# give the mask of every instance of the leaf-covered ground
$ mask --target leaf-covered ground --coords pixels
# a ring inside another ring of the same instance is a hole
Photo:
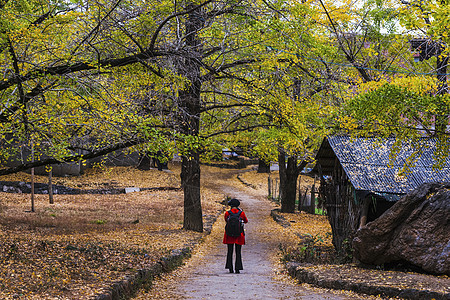
[[[120,280],[125,276],[153,263],[171,251],[199,241],[205,235],[182,230],[183,208],[182,191],[148,191],[111,195],[55,195],[55,204],[48,204],[48,195],[36,195],[36,213],[30,213],[30,194],[0,193],[0,299],[88,299],[102,292],[114,282]],[[155,170],[144,171],[120,167],[105,169],[91,170],[81,177],[53,178],[55,184],[76,188],[91,189],[134,187],[146,188],[159,187],[180,187],[179,166],[172,165],[169,173]],[[355,265],[319,264],[304,264],[309,271],[325,278],[342,278],[356,282],[375,284],[384,284],[401,288],[426,288],[449,293],[450,279],[446,276],[439,276],[361,268]],[[305,213],[281,214],[289,224],[289,229],[279,226],[271,229],[277,232],[277,236],[295,236],[295,241],[284,242],[284,256],[305,255],[300,249],[315,250],[307,254],[315,258],[332,255],[333,250],[331,244],[330,228],[325,216],[313,216]],[[242,181],[248,183],[246,187],[262,197],[267,195],[267,174],[259,174],[254,171],[241,173],[238,180],[232,171],[202,166],[202,203],[205,221],[216,215],[222,210],[223,194],[217,192],[221,185],[242,186]],[[31,175],[24,173],[0,177],[0,181],[20,181],[29,182]],[[311,187],[313,179],[303,175],[301,182],[303,187]],[[311,236],[310,243],[296,244],[306,236]],[[47,178],[38,176],[36,182],[47,183]],[[271,177],[276,178],[277,174],[272,172]]]
[[[182,190],[177,191],[145,191],[114,195],[54,195],[54,204],[49,204],[48,195],[35,195],[36,212],[30,213],[30,194],[22,194],[0,193],[0,299],[88,299],[135,270],[146,267],[171,251],[196,242],[205,235],[182,230],[183,210]],[[163,172],[155,170],[143,171],[132,168],[117,167],[108,169],[91,170],[81,177],[53,178],[55,184],[88,189],[114,187],[180,187],[179,167],[174,165],[169,168],[174,172]],[[222,208],[223,195],[219,194],[208,188],[202,188],[202,202],[205,218],[217,215]],[[1,181],[30,181],[30,174],[20,173],[13,175],[0,177]],[[47,177],[37,176],[36,181],[46,183]]]

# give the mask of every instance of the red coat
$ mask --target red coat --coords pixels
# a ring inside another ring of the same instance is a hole
[[[244,245],[245,243],[245,237],[244,233],[241,233],[241,236],[237,237],[234,237],[228,236],[225,232],[223,240],[224,245],[225,244],[235,244]],[[248,223],[248,220],[244,212],[242,210],[242,213],[240,215],[244,223]],[[224,216],[225,220],[226,222],[227,220],[229,215],[229,211],[226,211]],[[232,212],[235,213],[236,213],[240,210],[236,208],[232,208]]]

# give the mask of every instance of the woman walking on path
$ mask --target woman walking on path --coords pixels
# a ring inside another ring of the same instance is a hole
[[[240,270],[243,270],[241,251],[242,247],[245,243],[245,235],[242,222],[247,224],[248,220],[245,214],[242,210],[238,208],[240,204],[240,200],[232,198],[228,203],[231,208],[229,211],[226,211],[224,217],[227,224],[223,240],[223,244],[227,244],[228,248],[226,264],[225,268],[229,270],[230,273],[240,273]],[[233,247],[236,251],[235,268],[233,269],[232,259],[233,257]],[[238,231],[233,232],[233,224],[236,219],[238,222]]]

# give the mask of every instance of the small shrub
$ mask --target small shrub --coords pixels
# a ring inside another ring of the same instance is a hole
[[[351,239],[348,238],[343,241],[342,246],[338,254],[338,258],[341,263],[348,263],[353,261],[353,249],[351,243]]]
[[[303,240],[298,245],[296,248],[290,249],[285,248],[280,245],[280,249],[282,254],[282,260],[286,262],[287,261],[291,261],[313,263],[329,263],[335,260],[334,255],[334,248],[327,246],[323,246],[324,238],[319,234],[314,236],[310,234],[306,234]]]

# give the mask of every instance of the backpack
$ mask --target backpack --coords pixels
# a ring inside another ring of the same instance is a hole
[[[228,236],[235,237],[239,237],[243,231],[243,226],[241,222],[241,218],[240,215],[243,211],[240,211],[236,213],[233,213],[230,209],[229,214],[225,228],[225,231]]]

